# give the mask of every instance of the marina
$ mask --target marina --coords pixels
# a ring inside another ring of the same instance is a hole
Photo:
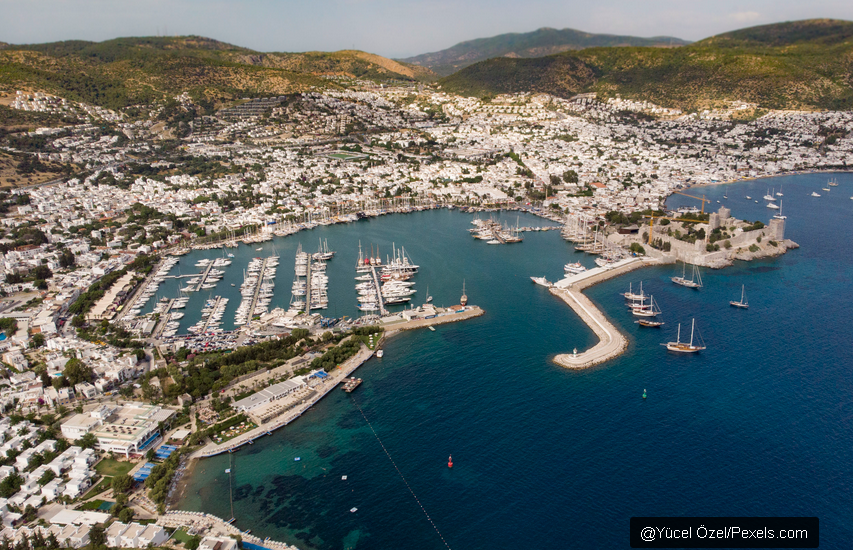
[[[825,486],[846,463],[838,460],[831,467],[813,459],[845,452],[844,441],[817,435],[826,425],[841,427],[835,383],[843,374],[841,350],[798,346],[796,368],[783,357],[791,352],[766,334],[772,308],[827,309],[836,315],[849,305],[833,262],[845,259],[836,241],[826,242],[815,262],[804,262],[801,253],[704,272],[702,292],[689,292],[669,280],[681,265],[651,266],[586,287],[582,293],[629,339],[629,348],[604,366],[578,370],[548,364],[552,353],[590,350],[599,340],[569,306],[529,280],[531,274],[558,281],[567,261],[595,269],[592,258],[561,241],[557,232],[527,233],[523,247],[484,246],[466,233],[471,216],[445,217],[435,211],[418,229],[447,227],[460,237],[447,239],[432,253],[390,217],[371,222],[349,242],[332,233],[338,254],[330,264],[330,302],[338,304],[338,314],[354,315],[353,275],[358,239],[390,250],[392,241],[403,242],[421,266],[420,275],[439,304],[457,304],[463,277],[468,295],[487,312],[471,321],[438,327],[438,331],[395,335],[382,345],[386,357],[365,363],[355,375],[366,382],[350,396],[337,389],[282,431],[257,439],[251,449],[235,453],[241,490],[237,523],[260,535],[300,546],[300,534],[310,532],[325,547],[348,547],[358,533],[358,547],[395,547],[431,536],[415,519],[402,529],[398,519],[371,519],[369,534],[356,525],[326,521],[323,510],[360,520],[366,512],[392,517],[407,505],[397,484],[378,474],[389,464],[350,400],[354,399],[362,406],[401,468],[433,509],[455,511],[461,494],[486,501],[497,492],[517,497],[555,498],[596,527],[582,528],[584,546],[595,546],[608,518],[648,506],[648,488],[663,476],[699,495],[702,483],[694,478],[697,467],[724,480],[725,490],[702,497],[707,510],[724,515],[733,498],[769,506],[770,513],[784,515],[795,495],[799,512],[814,509],[848,509],[844,491],[825,491]],[[552,537],[566,537],[577,529],[563,527],[556,512],[515,508],[503,511],[483,529],[471,534],[472,515],[445,514],[440,525],[454,547],[487,544],[508,549],[505,533],[545,518],[544,534],[525,542],[538,548],[559,549]],[[227,519],[228,487],[221,474],[229,454],[200,462],[178,508],[207,510]],[[656,330],[639,326],[624,303],[630,280],[636,294],[641,280],[646,300],[651,293],[664,311],[666,324]],[[679,321],[685,341],[694,315],[709,348],[697,354],[668,353],[659,343],[675,339]],[[792,197],[809,194],[785,181],[785,209],[800,244],[804,220],[818,220],[817,232],[827,228],[819,217],[806,218]],[[686,495],[672,494],[653,506],[653,514],[666,515],[668,509],[692,505]],[[722,458],[697,441],[697,435],[721,427]],[[516,456],[520,446],[531,463],[523,480],[501,458]],[[725,452],[743,437],[773,443],[748,454]],[[728,306],[743,283],[752,288],[748,314]],[[339,492],[327,483],[347,474],[357,486]],[[832,399],[789,399],[815,386]],[[743,192],[760,198],[766,187],[729,193],[730,200],[743,200]],[[791,289],[791,277],[815,277],[808,287]],[[769,212],[761,203],[742,214],[750,220]],[[768,484],[785,492],[786,498],[763,498]],[[554,462],[545,458],[566,452],[570,441],[572,460]],[[624,536],[604,537],[607,547],[624,546]],[[827,521],[838,527],[845,525],[843,515],[831,512]],[[473,471],[483,474],[459,488],[459,479]],[[603,501],[613,512],[605,518],[594,512]],[[809,448],[796,450],[781,443],[793,439]],[[821,299],[814,285],[834,294],[832,300]],[[552,250],[561,245],[566,252],[548,255],[540,240]],[[667,460],[673,444],[681,450],[677,460]],[[567,487],[555,487],[554,476],[571,481]],[[649,471],[632,468],[638,460],[651,465]],[[789,465],[811,466],[807,476]],[[793,472],[790,482],[778,480],[783,471]],[[456,455],[452,471],[446,465],[449,453]],[[812,251],[818,239],[812,239],[801,250]],[[478,422],[486,410],[490,422]],[[286,288],[294,277],[288,268]]]

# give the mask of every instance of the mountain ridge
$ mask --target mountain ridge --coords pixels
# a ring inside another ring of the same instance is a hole
[[[579,50],[590,47],[648,46],[657,47],[666,47],[686,45],[688,41],[673,37],[656,37],[646,38],[623,35],[589,33],[570,28],[560,29],[543,27],[527,33],[508,33],[461,42],[447,49],[402,59],[406,63],[428,67],[441,76],[446,76],[474,63],[497,57],[533,58],[571,50]]]
[[[568,97],[581,92],[594,92],[607,97],[618,95],[627,98],[647,100],[661,105],[689,110],[707,108],[721,102],[738,100],[757,104],[763,108],[808,109],[853,109],[853,21],[819,19],[765,25],[732,31],[677,48],[624,47],[620,48],[592,48],[555,54],[536,59],[506,58],[491,59],[465,68],[439,81],[443,89],[460,94],[481,95],[498,93],[539,92]]]
[[[206,98],[211,101],[229,100],[246,96],[279,95],[338,85],[324,77],[331,75],[373,80],[433,81],[437,76],[426,68],[411,66],[370,53],[351,50],[336,52],[273,53],[261,52],[200,36],[178,37],[127,37],[98,42],[76,40],[41,44],[18,45],[10,44],[0,49],[0,91],[13,92],[17,89],[37,90],[110,108],[119,108],[163,98],[186,91],[196,98]]]

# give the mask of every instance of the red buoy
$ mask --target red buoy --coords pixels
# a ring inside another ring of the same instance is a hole
[[[452,468],[453,467],[452,456],[453,455],[449,456],[448,464],[448,468]]]

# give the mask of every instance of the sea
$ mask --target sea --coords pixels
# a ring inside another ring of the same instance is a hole
[[[610,280],[584,291],[629,339],[628,350],[618,358],[584,371],[566,370],[550,361],[555,354],[587,349],[597,341],[589,328],[561,301],[530,281],[531,275],[559,280],[565,263],[578,261],[592,268],[594,257],[578,252],[555,231],[527,232],[521,244],[489,245],[467,232],[475,215],[445,210],[386,216],[352,224],[322,227],[256,246],[241,245],[216,294],[233,294],[226,320],[238,303],[242,269],[251,257],[280,253],[276,305],[287,308],[296,247],[315,252],[321,240],[338,253],[329,264],[329,317],[357,316],[353,276],[359,248],[385,256],[400,246],[419,268],[415,304],[432,295],[437,306],[457,304],[464,284],[470,303],[484,307],[485,315],[471,320],[393,336],[384,344],[384,358],[372,358],[356,372],[365,381],[352,395],[335,390],[296,422],[237,451],[198,462],[173,508],[212,513],[259,537],[288,542],[302,549],[505,549],[628,548],[631,516],[818,516],[821,549],[850,548],[853,537],[853,246],[849,233],[853,212],[853,173],[793,175],[691,189],[692,195],[707,195],[712,211],[725,204],[736,218],[767,222],[777,211],[766,208],[762,195],[779,192],[788,237],[801,246],[782,256],[701,272],[704,287],[697,291],[672,284],[670,278],[682,271],[676,266],[644,268]],[[662,309],[661,329],[637,326],[619,294],[641,283]],[[708,347],[695,356],[669,353],[660,343],[689,336],[695,320],[694,338]],[[554,225],[534,215],[508,212],[478,214],[521,226]],[[222,250],[188,254],[175,269],[190,273],[197,258],[221,256]],[[205,296],[196,295],[188,306],[184,326],[194,323]],[[699,206],[695,199],[674,195],[668,206]],[[749,309],[732,308],[744,288]],[[839,186],[826,187],[831,176]]]

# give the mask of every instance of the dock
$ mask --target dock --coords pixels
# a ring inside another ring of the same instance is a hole
[[[256,285],[251,303],[249,319],[251,320],[254,316],[254,312],[257,304],[258,298],[261,288],[263,284],[263,277],[267,268],[268,258],[265,258],[258,273],[258,280]],[[310,285],[308,291],[310,295]],[[309,264],[310,267],[310,261]]]
[[[152,334],[152,338],[157,339],[161,335],[166,325],[169,321],[170,313],[172,306],[176,300],[172,299],[168,303],[168,305],[161,314],[157,324]]]
[[[552,359],[556,363],[569,369],[582,369],[596,365],[618,356],[627,349],[628,340],[581,291],[598,283],[642,267],[660,264],[658,260],[633,257],[618,262],[606,268],[598,267],[560,280],[550,288],[550,292],[567,303],[599,338],[599,342],[590,349],[578,353],[576,349],[571,353],[558,354]]]
[[[372,276],[374,281],[375,289],[377,296],[377,303],[379,306],[381,316],[387,316],[389,313],[384,304],[384,301],[381,292],[381,283],[375,265],[370,266]]]
[[[308,256],[306,270],[306,286],[305,307],[305,311],[310,314],[311,306],[311,271],[313,260],[310,254]]]
[[[211,313],[205,320],[205,322],[201,334],[203,334],[207,331],[210,326],[212,317],[213,317],[213,312],[215,312],[219,306],[222,300],[222,296],[216,296],[216,300]]]
[[[198,284],[196,286],[195,291],[199,291],[203,285],[206,281],[209,274],[213,267],[213,262],[211,262],[205,269]]]

